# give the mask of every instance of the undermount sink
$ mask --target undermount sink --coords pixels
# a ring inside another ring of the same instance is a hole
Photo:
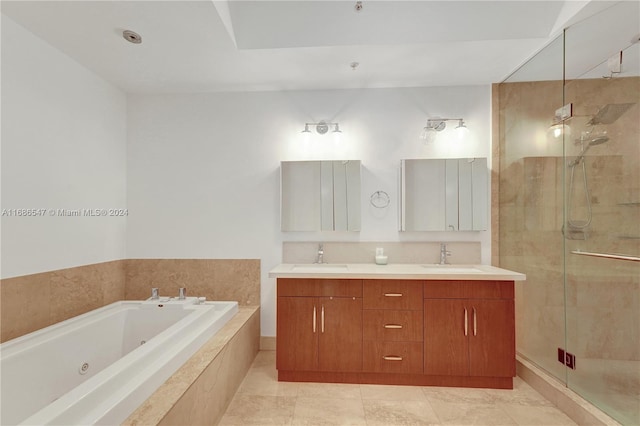
[[[434,264],[430,265],[422,265],[422,267],[434,272],[449,273],[483,273],[483,271],[474,267],[470,266],[445,265],[444,265]]]
[[[319,272],[345,272],[349,269],[346,264],[328,264],[297,264],[292,267],[291,271]]]

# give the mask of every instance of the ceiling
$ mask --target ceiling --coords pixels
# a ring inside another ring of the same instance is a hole
[[[475,85],[499,82],[546,45],[569,24],[609,6],[613,2],[563,1],[432,1],[362,0],[362,11],[356,11],[354,0],[249,1],[239,0],[217,1],[206,0],[194,1],[3,1],[2,13],[111,83],[130,93],[175,93],[233,91]],[[128,43],[121,35],[125,28],[139,33],[144,41],[138,45]]]

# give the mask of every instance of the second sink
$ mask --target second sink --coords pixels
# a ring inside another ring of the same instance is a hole
[[[434,272],[443,273],[482,273],[485,272],[472,266],[444,265],[435,264],[431,265],[422,265],[422,267],[426,269]]]

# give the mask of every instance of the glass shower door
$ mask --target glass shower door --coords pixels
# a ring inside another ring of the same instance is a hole
[[[571,137],[565,145],[565,211],[566,349],[575,359],[575,364],[567,369],[567,386],[623,424],[640,425],[640,264],[637,260],[640,255],[640,79],[640,44],[632,44],[628,29],[635,27],[640,32],[638,2],[621,2],[597,15],[573,26],[565,32],[565,101],[573,105],[573,117],[570,121]],[[578,61],[578,50],[586,44],[592,49],[591,62]],[[620,32],[618,46],[597,44],[606,30],[608,39]],[[621,66],[617,72],[616,62],[621,56]]]

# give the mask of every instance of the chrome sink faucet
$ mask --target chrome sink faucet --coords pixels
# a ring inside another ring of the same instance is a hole
[[[316,261],[314,263],[318,264],[322,264],[325,263],[323,256],[324,256],[323,244],[321,242],[318,249]]]
[[[447,256],[451,256],[451,252],[447,250],[446,243],[441,243],[440,246],[440,260],[439,265],[445,265],[450,263],[448,262],[447,261]]]

